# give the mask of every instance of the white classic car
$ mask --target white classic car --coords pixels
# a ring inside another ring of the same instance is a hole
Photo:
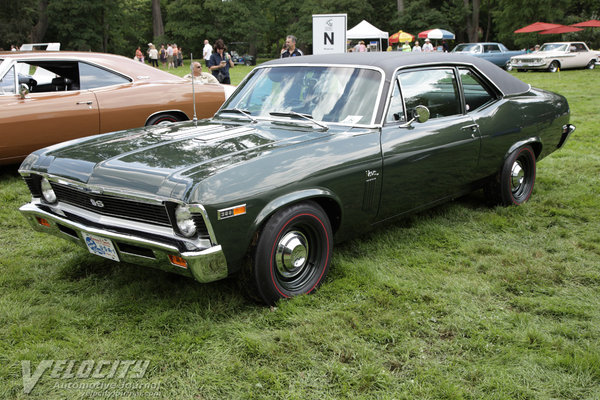
[[[600,58],[599,52],[591,51],[584,42],[554,42],[543,44],[539,51],[523,55],[512,57],[510,61],[512,67],[519,71],[534,70],[547,70],[550,72],[555,72],[561,69],[584,68],[593,69]]]

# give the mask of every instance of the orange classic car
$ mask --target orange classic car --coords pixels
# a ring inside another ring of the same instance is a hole
[[[192,119],[194,115],[192,98],[195,94],[196,116],[200,118],[211,117],[235,88],[225,85],[196,83],[193,89],[190,81],[122,56],[109,54],[85,52],[0,52],[0,165],[19,162],[34,150],[63,141],[90,135],[137,127]]]

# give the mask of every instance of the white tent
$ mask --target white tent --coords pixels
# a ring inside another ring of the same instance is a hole
[[[388,32],[382,31],[371,24],[365,20],[362,20],[361,22],[351,29],[347,31],[347,39],[379,39],[380,49],[382,49],[381,42],[383,38],[387,40],[389,36]]]

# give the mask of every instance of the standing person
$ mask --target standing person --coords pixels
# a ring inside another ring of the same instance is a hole
[[[210,44],[207,38],[204,40],[203,57],[205,61],[205,66],[207,66],[208,68],[209,61],[213,51],[213,47]]]
[[[296,48],[297,37],[293,36],[294,35],[289,35],[286,37],[286,41],[284,46],[281,51],[280,58],[294,57],[303,55],[302,51]]]
[[[158,51],[154,45],[152,44],[151,43],[149,53],[149,57],[151,65],[157,68],[158,68]]]
[[[139,61],[139,62],[143,62],[143,55],[141,51],[141,47],[139,46],[138,46],[135,52],[135,59]]]
[[[428,38],[427,39],[426,37],[425,42],[422,48],[423,52],[433,52],[434,50],[434,49]]]
[[[161,44],[161,48],[159,52],[160,61],[163,67],[164,67],[167,57],[166,48],[165,50],[164,44]]]
[[[225,84],[229,84],[231,83],[229,71],[230,67],[233,67],[234,65],[233,61],[229,55],[226,51],[224,43],[222,39],[218,39],[215,43],[214,47],[215,51],[211,56],[209,62],[209,68],[212,72],[213,76],[216,77],[219,82]]]
[[[361,40],[359,43],[359,47],[358,51],[361,52],[366,52],[367,50],[366,46],[364,42],[364,41]]]
[[[411,48],[408,41],[405,41],[403,45],[402,46],[402,52],[410,52],[411,50]]]
[[[442,40],[442,51],[445,52],[449,52],[449,47],[446,41],[447,40]]]
[[[178,50],[177,65],[178,67],[183,65],[183,52],[181,47],[179,46],[178,45]]]
[[[172,64],[173,62],[173,66],[175,69],[178,65],[177,66],[178,58],[178,46],[175,44],[172,45],[173,53],[173,59]]]
[[[167,69],[174,68],[173,61],[173,54],[174,54],[172,45],[170,44],[169,43],[166,52],[167,50]]]
[[[412,49],[412,52],[422,52],[422,49],[420,45],[418,40],[414,42],[416,43],[415,44]]]

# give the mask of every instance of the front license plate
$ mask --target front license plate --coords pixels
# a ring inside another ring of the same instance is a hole
[[[81,232],[89,251],[93,254],[110,259],[116,261],[120,261],[118,255],[114,246],[111,240],[109,239]]]

